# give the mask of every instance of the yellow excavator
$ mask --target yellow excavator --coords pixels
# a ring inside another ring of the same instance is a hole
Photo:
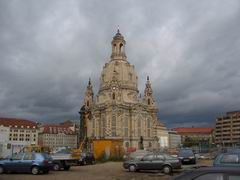
[[[85,136],[79,147],[80,148],[74,149],[72,149],[72,157],[77,158],[79,159],[81,156],[81,152],[82,154],[83,150],[86,140],[86,136]]]

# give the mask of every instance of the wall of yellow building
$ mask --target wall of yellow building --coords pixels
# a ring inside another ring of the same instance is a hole
[[[114,158],[121,158],[123,156],[124,152],[123,145],[123,141],[121,140],[93,140],[93,152],[96,159],[107,158],[105,159]]]

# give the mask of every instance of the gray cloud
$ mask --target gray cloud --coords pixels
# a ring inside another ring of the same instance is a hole
[[[78,111],[82,103],[88,78],[91,77],[93,81],[95,94],[98,90],[100,74],[103,66],[109,59],[111,48],[110,43],[118,25],[127,42],[127,55],[130,63],[134,64],[139,78],[139,90],[143,92],[146,75],[150,76],[155,96],[159,106],[159,117],[168,127],[183,126],[206,126],[213,125],[216,117],[227,111],[240,109],[240,89],[239,85],[240,79],[239,69],[240,65],[240,40],[239,36],[240,28],[240,1],[220,1],[216,0],[196,2],[186,0],[182,1],[112,1],[108,0],[102,1],[27,1],[23,2],[2,0],[0,6],[0,116],[28,118],[43,121],[59,122],[68,119],[78,119]]]

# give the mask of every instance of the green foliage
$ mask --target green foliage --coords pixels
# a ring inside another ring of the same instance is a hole
[[[183,147],[191,147],[199,145],[199,141],[197,139],[189,138],[191,137],[186,137],[184,143],[183,142]]]

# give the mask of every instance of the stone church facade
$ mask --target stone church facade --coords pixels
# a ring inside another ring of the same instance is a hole
[[[157,146],[158,142],[156,134],[156,128],[158,123],[157,116],[158,109],[154,98],[150,80],[147,76],[146,86],[142,98],[138,89],[138,77],[133,66],[128,61],[125,52],[125,48],[126,42],[121,34],[118,30],[112,41],[112,52],[110,61],[105,64],[101,73],[99,90],[96,96],[94,96],[91,81],[89,80],[84,100],[84,104],[80,111],[89,112],[88,116],[85,119],[86,133],[88,138],[99,139],[122,139],[124,148],[133,147],[138,149],[147,148],[153,148]]]

